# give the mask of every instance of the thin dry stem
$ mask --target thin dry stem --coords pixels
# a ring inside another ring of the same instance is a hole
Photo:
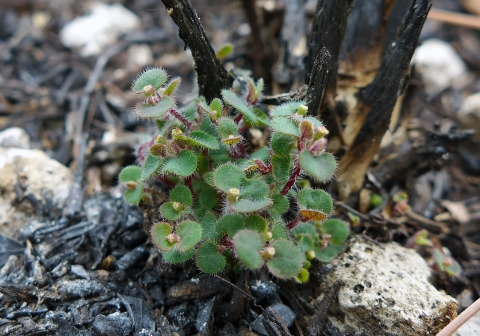
[[[480,29],[480,16],[458,13],[451,12],[438,9],[431,9],[431,10],[428,16],[428,19],[436,20],[445,23],[464,27],[476,29]]]

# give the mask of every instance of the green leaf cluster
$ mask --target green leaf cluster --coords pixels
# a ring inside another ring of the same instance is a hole
[[[155,120],[159,132],[148,142],[140,146],[138,158],[140,165],[124,167],[118,179],[126,186],[125,200],[131,204],[157,206],[163,219],[151,227],[151,239],[168,263],[182,263],[193,258],[201,272],[212,274],[218,273],[236,265],[252,270],[264,267],[274,276],[281,279],[294,279],[299,282],[306,282],[309,277],[308,270],[313,259],[327,262],[337,255],[349,232],[346,222],[330,218],[333,208],[331,196],[323,190],[299,185],[292,189],[301,173],[322,184],[329,181],[335,173],[336,163],[334,157],[325,151],[328,131],[318,119],[307,116],[308,109],[303,101],[295,101],[280,105],[268,112],[259,107],[264,82],[246,79],[245,92],[223,90],[220,97],[208,102],[202,96],[183,109],[177,109],[173,93],[181,80],[175,79],[167,84],[167,75],[163,69],[151,69],[142,73],[132,86],[134,92],[143,94],[146,98],[134,110],[139,117]],[[271,138],[268,145],[251,153],[245,141],[245,132],[249,127],[270,128]],[[173,186],[168,194],[168,199],[160,204],[155,203],[154,190],[148,186],[155,179]],[[289,209],[297,216],[289,221],[284,218]]]

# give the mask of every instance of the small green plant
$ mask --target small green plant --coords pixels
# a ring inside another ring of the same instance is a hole
[[[318,182],[326,182],[332,178],[336,170],[336,162],[333,156],[325,152],[328,130],[315,118],[307,116],[307,108],[304,101],[286,103],[267,113],[257,107],[263,86],[263,81],[246,80],[246,93],[242,96],[230,90],[222,90],[222,97],[208,103],[201,97],[181,110],[177,108],[173,94],[180,79],[175,79],[167,83],[167,74],[161,69],[150,69],[141,74],[133,84],[133,91],[145,95],[145,101],[136,105],[134,112],[139,118],[153,119],[158,127],[158,134],[137,149],[140,166],[125,166],[118,179],[126,186],[125,200],[133,205],[152,202],[151,189],[147,187],[150,179],[160,179],[170,186],[169,200],[158,206],[164,220],[151,226],[151,239],[168,263],[182,263],[194,257],[201,272],[213,274],[238,265],[253,270],[266,266],[271,274],[280,279],[293,279],[306,283],[311,260],[316,259],[327,262],[337,255],[348,234],[348,225],[337,219],[328,219],[333,207],[332,198],[325,191],[307,186],[298,191],[296,180],[303,173]],[[252,153],[247,150],[244,137],[246,129],[253,127],[269,127],[272,133],[269,145]],[[284,215],[290,209],[297,214],[286,224]]]
[[[412,248],[419,247],[425,247],[426,249],[424,256],[431,268],[444,272],[450,276],[458,276],[461,272],[461,266],[452,256],[450,252],[447,248],[443,247],[439,240],[433,237],[429,237],[429,233],[425,230],[421,230],[414,234],[409,243],[408,246]]]

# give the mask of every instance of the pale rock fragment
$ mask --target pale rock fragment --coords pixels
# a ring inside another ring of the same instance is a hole
[[[118,3],[108,5],[101,3],[93,3],[91,9],[91,13],[82,17],[77,17],[65,25],[60,32],[60,37],[62,42],[66,47],[73,48],[81,48],[79,53],[83,56],[97,55],[108,46],[116,42],[120,35],[139,28],[141,21],[139,17]]]
[[[421,44],[416,50],[412,60],[415,67],[415,71],[419,73],[424,83],[427,94],[434,95],[451,86],[454,82],[462,79],[466,75],[467,71],[466,67],[463,61],[450,44],[438,39],[429,39]]]
[[[349,243],[347,251],[334,260],[326,267],[330,268],[321,286],[322,292],[326,293],[337,279],[343,280],[346,284],[340,290],[338,296],[338,302],[334,304],[327,319],[342,332],[351,331],[356,335],[374,335],[391,336],[395,335],[410,336],[435,335],[456,316],[457,302],[446,294],[437,290],[428,281],[431,271],[422,257],[413,250],[405,248],[395,243],[382,244],[378,246],[360,237],[353,237]],[[323,298],[322,294],[317,300],[318,302]]]
[[[60,217],[69,194],[72,182],[72,173],[69,168],[50,158],[43,151],[14,148],[0,148],[0,233],[12,238],[20,228],[28,224],[37,217],[38,210],[43,208],[52,217]],[[35,203],[35,207],[31,204]]]

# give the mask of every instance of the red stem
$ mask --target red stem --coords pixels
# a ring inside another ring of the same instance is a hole
[[[193,175],[190,176],[185,179],[185,185],[189,188],[192,193],[194,193],[193,186],[193,182],[192,184],[193,179]]]
[[[286,195],[291,188],[294,184],[301,170],[299,165],[298,164],[287,182],[283,188],[281,192],[281,195]]]
[[[243,118],[243,114],[239,114],[234,118],[234,122],[238,124]]]
[[[231,146],[229,156],[233,158],[245,158],[246,156],[246,152],[245,147],[242,142],[240,142],[235,146]]]
[[[220,245],[224,246],[228,248],[233,248],[233,242],[230,240],[229,240],[227,235],[226,235],[222,236],[222,237],[220,241]]]
[[[299,216],[295,218],[286,225],[286,228],[290,230],[296,226],[297,226],[300,221],[301,221],[301,217]]]
[[[193,124],[189,121],[180,113],[174,109],[173,108],[170,112],[171,114],[181,122],[190,130],[194,129],[193,128]]]

